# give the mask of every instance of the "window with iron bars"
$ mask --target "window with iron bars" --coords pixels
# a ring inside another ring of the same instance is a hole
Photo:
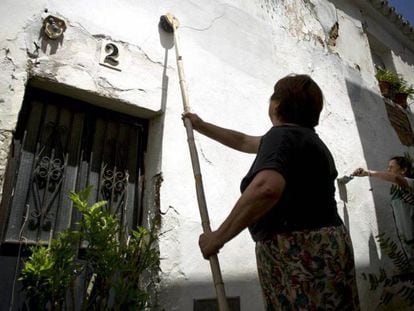
[[[144,154],[147,136],[147,121],[93,106],[77,100],[28,87],[25,97],[10,152],[3,196],[0,208],[0,227],[2,235],[1,243],[46,243],[59,232],[68,228],[73,228],[79,220],[79,215],[69,199],[68,192],[81,190],[89,185],[93,187],[90,198],[90,203],[102,200],[108,200],[107,207],[119,220],[124,230],[129,230],[139,224],[142,212],[142,183],[144,168]]]

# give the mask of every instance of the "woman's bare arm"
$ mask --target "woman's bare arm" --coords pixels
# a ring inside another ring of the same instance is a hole
[[[255,136],[247,135],[243,133],[229,129],[223,128],[207,122],[203,121],[198,115],[191,113],[185,113],[182,118],[188,118],[191,122],[194,130],[233,149],[243,152],[248,153],[257,153],[260,144],[261,136]]]
[[[352,174],[352,176],[362,177],[365,176],[370,176],[386,181],[397,184],[399,186],[406,189],[410,189],[410,186],[404,176],[385,171],[366,170],[362,168],[357,168]]]
[[[285,188],[286,181],[281,174],[274,170],[263,170],[257,173],[257,174],[238,200],[230,213],[225,220],[216,231],[204,233],[200,236],[199,243],[201,249],[204,257],[208,258],[213,254],[217,253],[224,244],[232,239],[248,226],[256,222],[268,212],[279,200]]]

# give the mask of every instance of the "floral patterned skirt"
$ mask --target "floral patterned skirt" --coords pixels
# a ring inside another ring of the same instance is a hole
[[[348,232],[344,226],[337,227],[327,227],[316,230],[306,230],[280,234],[275,234],[272,239],[256,242],[256,253],[259,277],[265,301],[266,311],[277,310],[302,310],[306,311],[321,310],[360,310],[356,283],[355,268],[352,246]]]

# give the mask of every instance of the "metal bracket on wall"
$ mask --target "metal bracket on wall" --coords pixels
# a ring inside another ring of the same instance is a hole
[[[44,32],[49,39],[55,40],[62,36],[64,32],[66,29],[66,24],[64,20],[52,15],[49,15],[44,19],[43,24]]]

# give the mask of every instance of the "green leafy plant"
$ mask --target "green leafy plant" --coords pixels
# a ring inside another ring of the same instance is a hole
[[[385,69],[379,68],[378,67],[375,77],[376,77],[378,81],[384,81],[392,83],[397,83],[399,82],[399,78],[397,74],[391,71]]]
[[[410,308],[414,307],[414,269],[407,256],[397,243],[383,233],[376,236],[376,238],[383,253],[390,258],[394,266],[394,269],[391,276],[385,269],[380,268],[378,273],[374,274],[370,273],[362,273],[362,278],[370,283],[370,290],[374,291],[378,289],[382,290],[378,307],[378,309],[384,308],[393,304],[394,307],[404,308],[402,307]]]
[[[406,94],[407,94],[409,98],[413,98],[414,90],[413,86],[408,84],[407,80],[401,79],[400,84],[396,90],[397,93]]]
[[[395,92],[395,90],[399,87],[400,81],[400,76],[392,71],[388,70],[378,67],[376,71],[376,73],[375,77],[377,78],[380,90],[382,95],[387,98],[393,99]]]
[[[20,279],[26,292],[30,308],[36,310],[42,310],[47,303],[52,310],[59,310],[64,300],[67,289],[72,283],[76,276],[80,266],[75,259],[75,244],[78,239],[77,232],[62,232],[57,240],[53,240],[49,248],[42,246],[35,246],[31,248],[32,253],[22,270]]]
[[[378,67],[376,71],[376,73],[375,77],[376,77],[378,81],[383,81],[388,82],[392,85],[398,85],[400,82],[400,76],[397,74],[389,70],[383,69]]]
[[[96,202],[92,206],[88,206],[88,198],[92,187],[89,187],[79,193],[70,192],[70,198],[74,205],[81,213],[82,219],[79,223],[79,230],[65,231],[59,234],[56,240],[53,240],[49,248],[42,246],[36,246],[32,248],[32,253],[25,263],[20,277],[28,302],[29,310],[74,310],[77,304],[81,310],[143,310],[149,306],[150,300],[149,289],[154,286],[159,268],[159,252],[156,247],[157,241],[157,224],[153,224],[150,229],[139,227],[128,234],[121,227],[117,218],[107,210],[105,201]],[[84,285],[77,289],[77,293],[81,292],[81,301],[74,302],[75,283]]]
[[[400,106],[405,109],[408,107],[407,102],[407,98],[414,99],[414,90],[413,86],[408,84],[408,82],[404,79],[402,75],[393,72],[379,67],[377,67],[375,76],[378,81],[381,93],[385,97],[390,99],[394,102]]]

